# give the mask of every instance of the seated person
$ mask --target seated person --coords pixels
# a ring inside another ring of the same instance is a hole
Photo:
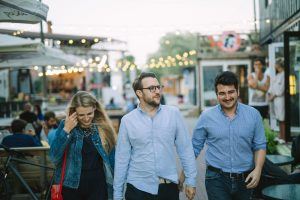
[[[47,138],[48,138],[48,142],[51,147],[51,145],[55,137],[58,126],[56,125],[60,124],[61,120],[57,120],[57,124],[54,126],[52,128],[49,132]]]
[[[44,116],[44,120],[43,127],[41,131],[40,138],[41,141],[44,141],[50,144],[48,140],[50,131],[53,129],[56,129],[58,125],[57,126],[57,121],[55,113],[52,111],[47,111]]]
[[[35,136],[29,135],[33,133],[27,133],[25,132],[25,128],[27,124],[27,122],[23,120],[19,119],[16,119],[12,121],[11,125],[11,129],[13,134],[5,137],[2,142],[2,144],[8,147],[32,147],[41,146],[41,144],[37,137]]]

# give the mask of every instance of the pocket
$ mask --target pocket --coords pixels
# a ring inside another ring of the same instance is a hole
[[[219,178],[221,176],[220,173],[213,171],[212,171],[208,169],[206,171],[205,179],[208,180]]]

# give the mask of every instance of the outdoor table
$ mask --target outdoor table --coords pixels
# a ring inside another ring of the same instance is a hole
[[[11,122],[15,119],[13,118],[0,118],[0,130],[3,129],[9,128],[11,126]]]
[[[272,162],[276,165],[278,166],[282,166],[290,164],[292,164],[294,160],[294,158],[290,156],[278,155],[267,155],[266,157]]]
[[[300,200],[300,184],[281,184],[279,185],[275,185],[269,186],[263,189],[262,192],[264,198],[269,199],[273,199],[292,200]]]

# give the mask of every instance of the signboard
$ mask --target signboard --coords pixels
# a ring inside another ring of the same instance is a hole
[[[237,51],[240,47],[241,43],[241,39],[239,35],[236,33],[232,31],[227,31],[229,32],[224,32],[221,37],[218,44],[219,48],[223,51],[228,52],[233,52]]]

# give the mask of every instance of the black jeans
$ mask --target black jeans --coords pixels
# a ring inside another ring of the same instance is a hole
[[[179,200],[179,191],[177,186],[178,185],[174,183],[164,184],[160,184],[159,187],[158,194],[156,195],[151,194],[140,190],[134,187],[133,185],[128,183],[125,195],[126,200]]]

